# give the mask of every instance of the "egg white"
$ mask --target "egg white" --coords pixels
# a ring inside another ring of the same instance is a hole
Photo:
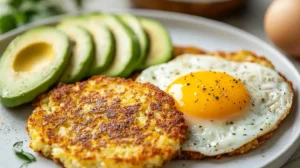
[[[172,83],[176,79],[181,76],[194,72],[212,70],[210,71],[224,72],[243,82],[250,96],[250,105],[246,112],[243,112],[241,116],[236,117],[232,117],[216,120],[208,120],[196,118],[185,115],[185,118],[189,126],[189,132],[187,136],[187,140],[182,147],[182,151],[190,151],[199,152],[207,156],[213,156],[231,152],[259,137],[266,134],[276,128],[279,123],[287,114],[292,106],[293,94],[292,90],[286,80],[275,71],[254,63],[244,62],[242,63],[229,61],[221,58],[202,55],[195,55],[185,54],[167,63],[151,67],[145,70],[137,77],[136,81],[143,82],[149,82],[157,86],[161,89],[165,91],[168,85]]]

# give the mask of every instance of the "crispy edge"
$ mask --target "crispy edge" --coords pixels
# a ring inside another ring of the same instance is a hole
[[[221,57],[228,60],[239,62],[250,62],[257,63],[263,66],[273,69],[275,69],[275,68],[271,62],[266,58],[263,56],[259,56],[252,52],[247,50],[241,50],[234,52],[229,52],[219,51],[209,52],[199,48],[191,46],[185,47],[178,46],[174,46],[173,54],[173,58],[175,58],[180,55],[185,54],[201,54],[215,56]]]

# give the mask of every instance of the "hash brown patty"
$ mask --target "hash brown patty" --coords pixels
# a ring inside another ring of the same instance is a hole
[[[50,92],[42,95],[37,99],[33,105],[35,108],[26,125],[27,131],[31,139],[30,146],[33,150],[40,153],[44,156],[51,159],[67,168],[104,168],[155,167],[160,167],[165,162],[174,158],[180,152],[180,146],[185,140],[187,129],[182,113],[176,110],[173,98],[155,86],[147,83],[143,84],[129,80],[118,78],[112,78],[101,76],[96,76],[86,81],[67,85],[61,84]]]
[[[267,59],[265,57],[259,56],[249,51],[243,50],[235,52],[224,52],[220,51],[212,52],[208,52],[204,50],[200,49],[196,47],[182,47],[176,46],[175,48],[174,46],[173,58],[183,54],[201,54],[215,56],[223,58],[231,61],[240,62],[252,62],[269,68],[275,70],[275,68],[273,64]],[[255,149],[261,145],[272,136],[273,131],[276,130],[281,121],[287,116],[290,110],[291,109],[288,109],[283,117],[279,120],[274,128],[268,133],[264,135],[257,138],[235,150],[229,153],[219,155],[215,156],[208,156],[201,154],[203,153],[188,151],[182,151],[178,158],[179,159],[197,160],[210,157],[220,158],[223,156],[239,155],[245,153],[246,153],[254,149]],[[291,93],[294,93],[292,83],[285,78],[282,74],[280,74],[286,81],[289,85],[291,90]]]

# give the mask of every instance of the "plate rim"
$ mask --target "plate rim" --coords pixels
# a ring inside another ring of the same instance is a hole
[[[299,72],[293,63],[289,60],[287,56],[282,53],[273,46],[272,45],[253,35],[252,34],[241,29],[220,21],[210,19],[199,16],[192,15],[173,12],[161,11],[157,10],[139,9],[100,9],[98,10],[86,10],[60,15],[55,16],[42,20],[27,24],[10,31],[0,36],[0,42],[4,41],[20,33],[30,29],[34,27],[46,25],[53,24],[57,22],[61,19],[65,17],[72,16],[77,14],[93,12],[99,11],[119,13],[124,13],[126,12],[139,15],[146,15],[150,17],[154,17],[163,19],[178,20],[184,20],[193,22],[197,25],[197,22],[201,22],[201,24],[223,30],[223,31],[232,33],[242,38],[247,39],[260,45],[271,53],[274,53],[275,57],[289,66],[289,71],[294,74],[297,78],[298,84],[293,83],[294,91],[300,93],[300,91],[295,89],[295,85],[300,87],[300,76]],[[277,153],[273,155],[269,161],[262,165],[263,167],[267,166],[275,161],[286,153],[290,153],[292,151],[291,156],[294,152],[300,145],[297,141],[300,137],[300,128],[296,132],[297,134],[293,140],[289,141],[290,143],[287,145]],[[295,111],[300,114],[300,108],[297,108]],[[290,156],[282,163],[283,165],[290,157]],[[299,123],[300,121],[296,120],[296,123]]]

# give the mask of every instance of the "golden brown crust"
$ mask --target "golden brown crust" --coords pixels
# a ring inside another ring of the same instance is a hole
[[[264,57],[260,56],[258,56],[252,52],[243,50],[235,52],[224,52],[220,51],[214,52],[208,52],[203,50],[196,47],[185,47],[175,46],[174,49],[173,54],[173,58],[180,55],[185,54],[201,54],[218,56],[228,60],[240,62],[253,62],[269,68],[271,69],[275,69],[273,65],[269,60]],[[220,158],[223,156],[239,155],[245,153],[246,153],[258,147],[271,137],[274,130],[276,130],[281,121],[287,116],[290,110],[290,108],[289,108],[282,117],[282,118],[278,120],[275,127],[266,134],[259,137],[246,144],[235,150],[229,153],[215,156],[212,157],[215,158]],[[209,158],[211,156],[206,156],[198,152],[184,151],[182,151],[180,156],[178,156],[178,159],[184,159],[197,160],[205,158]],[[289,85],[290,91],[292,94],[292,99],[293,101],[294,92],[293,87],[291,82],[286,79],[283,75],[279,73]]]
[[[102,76],[95,76],[86,81],[67,85],[61,84],[50,92],[42,95],[32,104],[35,108],[33,113],[29,118],[26,127],[31,139],[30,146],[36,151],[41,153],[46,157],[50,158],[62,164],[66,167],[67,159],[75,159],[81,164],[89,164],[89,166],[96,166],[100,161],[109,166],[118,167],[123,164],[141,167],[148,165],[159,166],[164,162],[173,158],[178,154],[180,146],[184,141],[186,135],[187,127],[184,121],[183,114],[176,109],[172,97],[162,91],[157,87],[149,83],[143,84],[129,80],[118,78],[110,78]],[[70,156],[64,157],[52,156],[56,147],[68,154]],[[40,148],[36,144],[36,132],[41,140],[38,142],[46,145],[50,145],[52,149]],[[122,152],[127,152],[131,149],[135,151],[125,156]],[[158,163],[151,163],[158,158]],[[61,133],[62,128],[66,133]]]

